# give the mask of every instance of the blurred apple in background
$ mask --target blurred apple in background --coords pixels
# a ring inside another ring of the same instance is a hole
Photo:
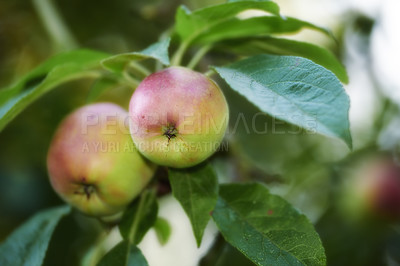
[[[351,165],[350,175],[345,178],[345,186],[343,192],[342,204],[347,215],[356,219],[374,219],[393,222],[400,221],[400,168],[390,156],[380,155],[370,155]]]

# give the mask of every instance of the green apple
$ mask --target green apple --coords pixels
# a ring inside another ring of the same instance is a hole
[[[128,113],[120,107],[111,103],[97,103],[80,108],[68,116],[61,124],[57,130],[48,151],[47,164],[51,183],[56,192],[67,202],[86,214],[96,216],[108,216],[116,214],[122,210],[138,195],[151,179],[156,167],[138,153],[130,137],[128,126]]]
[[[221,90],[216,83],[203,74],[181,67],[171,67],[150,75],[142,81],[133,94],[130,103],[130,129],[133,141],[140,152],[146,157],[157,164],[177,168],[181,168],[193,166],[205,160],[217,150],[224,136],[228,124],[229,112],[226,100]]]

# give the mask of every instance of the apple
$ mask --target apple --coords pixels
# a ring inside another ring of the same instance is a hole
[[[348,181],[345,188],[345,193],[344,201],[346,209],[350,216],[363,218],[367,217],[389,221],[400,221],[400,166],[389,156],[375,155],[363,159],[354,165],[353,172],[349,177]]]
[[[368,167],[368,174],[363,187],[366,199],[366,203],[369,209],[376,214],[388,218],[392,218],[396,219],[400,218],[400,168],[392,159],[386,159],[384,160],[380,160]]]
[[[149,75],[141,82],[135,91],[130,101],[129,111],[130,115],[130,130],[133,141],[140,152],[151,161],[157,164],[177,168],[183,168],[193,166],[205,160],[217,150],[224,136],[228,123],[229,111],[227,102],[219,86],[205,75],[183,67],[171,67]]]
[[[47,159],[48,171],[52,187],[64,200],[84,213],[93,216],[107,216],[114,215],[121,211],[138,195],[151,179],[155,170],[155,165],[146,160],[136,149],[130,137],[128,126],[128,112],[113,103],[98,103],[81,107],[65,118],[57,130],[49,148]]]

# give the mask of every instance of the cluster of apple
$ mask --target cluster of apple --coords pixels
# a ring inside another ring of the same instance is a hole
[[[147,185],[153,176],[157,165],[178,168],[191,167],[204,161],[215,152],[226,131],[229,113],[226,100],[218,85],[203,74],[181,67],[171,67],[150,75],[142,81],[135,91],[130,101],[129,113],[117,105],[110,103],[98,103],[85,106],[72,113],[61,123],[53,139],[48,153],[47,164],[51,183],[56,192],[67,202],[86,214],[100,217],[113,215],[122,211]]]

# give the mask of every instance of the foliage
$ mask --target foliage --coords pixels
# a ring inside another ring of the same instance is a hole
[[[329,35],[329,30],[298,19],[281,16],[277,4],[270,1],[250,1],[231,1],[192,11],[183,5],[177,9],[174,28],[157,42],[140,51],[112,55],[91,50],[79,50],[63,53],[49,59],[20,79],[13,85],[0,91],[0,130],[4,129],[19,114],[40,97],[63,84],[78,79],[88,79],[96,81],[89,92],[88,101],[94,101],[120,84],[135,88],[144,77],[163,66],[186,64],[195,69],[206,53],[224,50],[236,56],[251,56],[221,65],[216,61],[211,64],[208,75],[218,74],[232,90],[243,96],[242,100],[252,103],[259,111],[292,125],[323,135],[340,139],[351,148],[352,144],[349,128],[349,100],[340,82],[348,82],[346,72],[337,59],[326,49],[310,43],[292,41],[274,35],[296,32],[306,28]],[[311,222],[298,210],[281,197],[271,194],[266,186],[257,183],[245,184],[218,184],[217,170],[212,163],[207,163],[184,170],[168,169],[168,175],[173,194],[182,206],[190,220],[198,246],[200,246],[205,228],[212,217],[226,241],[257,265],[326,265],[326,260],[323,246]],[[146,260],[137,246],[150,228],[155,228],[161,243],[165,243],[172,232],[164,219],[157,218],[158,206],[155,191],[150,187],[126,210],[118,226],[123,240],[101,258],[99,265],[147,265]],[[41,265],[53,231],[58,221],[70,211],[66,206],[39,214],[17,230],[0,247],[0,265],[13,265],[15,258],[22,259],[18,264]],[[241,18],[238,14],[249,9],[265,11],[268,16]],[[170,60],[170,50],[175,50]],[[229,106],[232,110],[238,106]]]

